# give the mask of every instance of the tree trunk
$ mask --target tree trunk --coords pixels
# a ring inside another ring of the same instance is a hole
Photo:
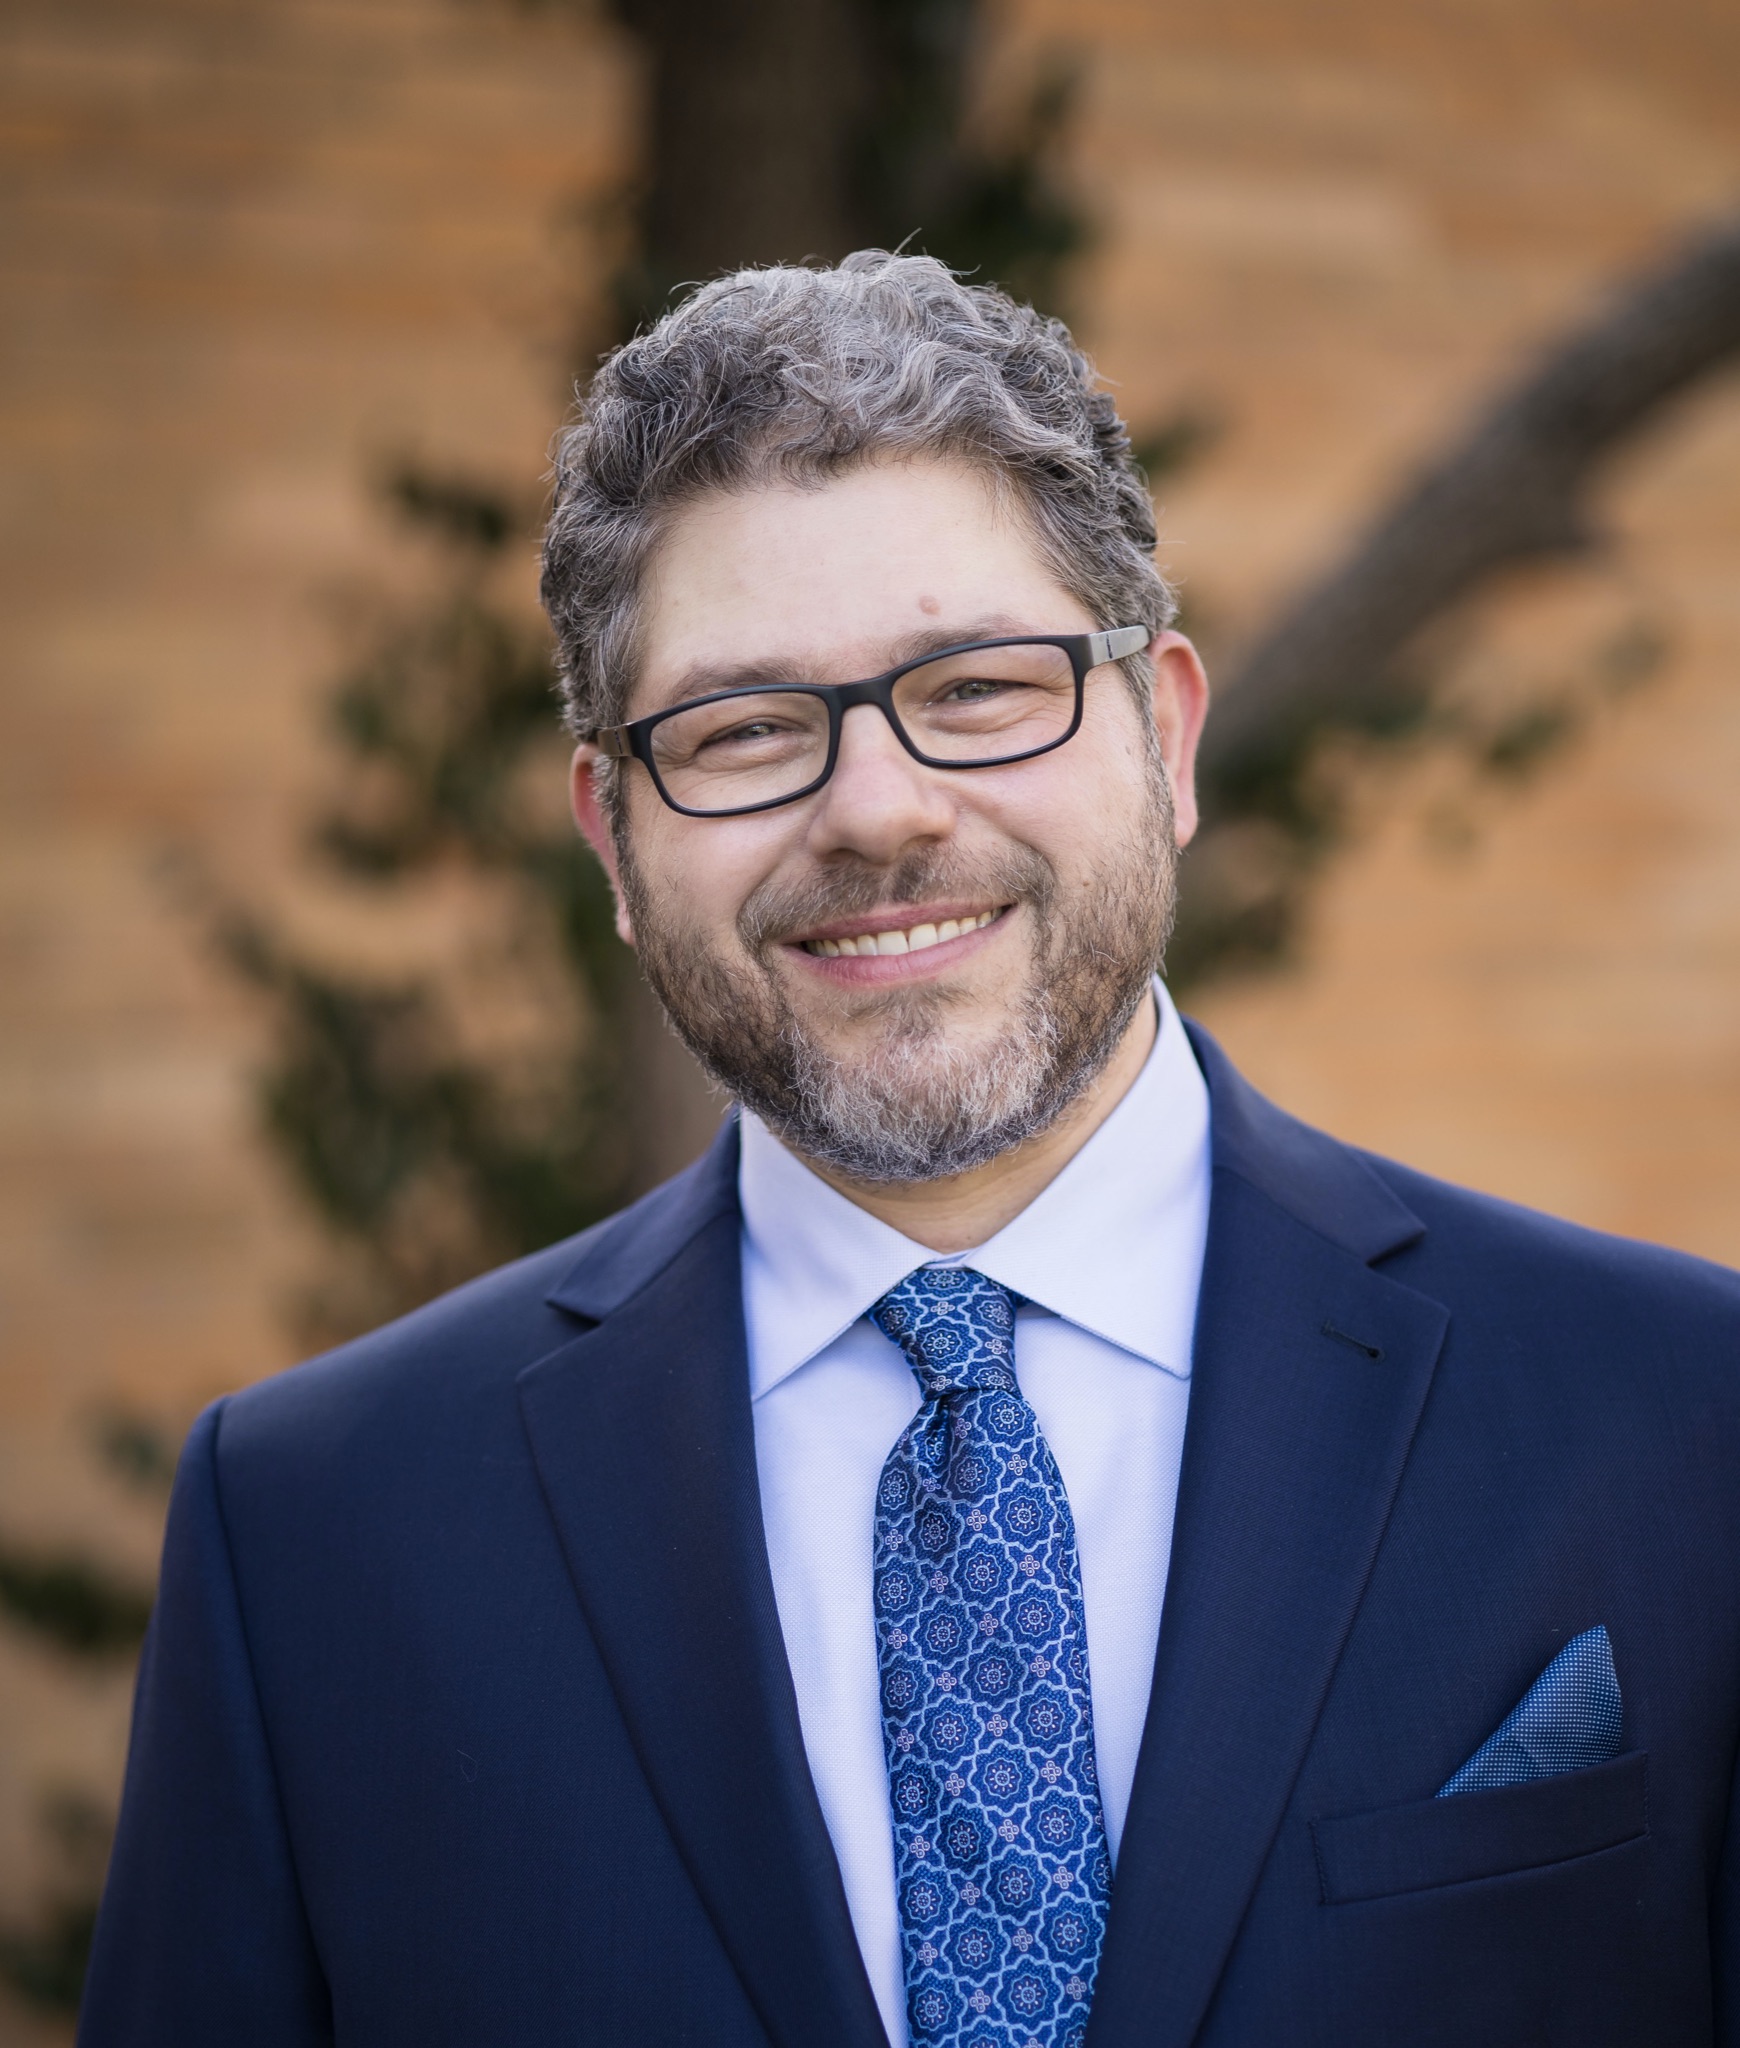
[[[858,131],[864,108],[866,64],[860,5],[844,0],[616,0],[616,16],[645,43],[652,65],[651,105],[640,213],[640,259],[630,289],[639,317],[659,312],[672,289],[739,265],[843,256],[853,244],[850,140]]]

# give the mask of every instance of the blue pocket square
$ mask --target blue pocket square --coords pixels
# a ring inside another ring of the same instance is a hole
[[[1600,1624],[1575,1638],[1559,1653],[1490,1739],[1439,1789],[1438,1797],[1499,1788],[1603,1764],[1620,1753],[1622,1700],[1607,1629]]]

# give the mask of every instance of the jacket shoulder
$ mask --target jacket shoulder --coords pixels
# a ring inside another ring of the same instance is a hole
[[[1362,1152],[1363,1160],[1423,1222],[1423,1234],[1384,1263],[1383,1271],[1438,1297],[1463,1317],[1581,1346],[1589,1360],[1622,1359],[1640,1368],[1655,1362],[1677,1374],[1704,1373],[1729,1399],[1740,1392],[1740,1272],[1682,1251],[1599,1231],[1436,1178],[1386,1158]]]
[[[1348,1144],[1294,1118],[1258,1093],[1199,1024],[1186,1026],[1209,1087],[1215,1165],[1252,1183],[1303,1223],[1392,1276],[1439,1300],[1459,1317],[1536,1329],[1548,1323],[1588,1338],[1603,1353],[1619,1333],[1634,1340],[1640,1331],[1718,1347],[1729,1380],[1740,1361],[1740,1273],[1689,1254],[1600,1232],[1453,1184]]]
[[[546,1297],[584,1251],[586,1233],[481,1275],[387,1324],[248,1386],[221,1400],[224,1465],[269,1449],[289,1454],[298,1443],[321,1457],[384,1427],[406,1438],[510,1392],[518,1372],[575,1335],[576,1321],[550,1305]]]
[[[514,1383],[522,1371],[572,1339],[607,1310],[614,1296],[656,1273],[678,1245],[735,1193],[735,1151],[722,1146],[633,1204],[577,1235],[480,1276],[375,1330],[230,1395],[221,1403],[224,1464],[259,1453],[293,1457],[297,1446],[320,1456],[388,1431],[401,1446],[482,1426],[485,1414],[513,1410]]]

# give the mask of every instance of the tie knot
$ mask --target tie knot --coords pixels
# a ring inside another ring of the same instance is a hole
[[[902,1350],[928,1399],[950,1392],[987,1388],[1018,1390],[1013,1367],[1013,1331],[1018,1295],[968,1266],[920,1267],[881,1298],[870,1311],[873,1320]]]

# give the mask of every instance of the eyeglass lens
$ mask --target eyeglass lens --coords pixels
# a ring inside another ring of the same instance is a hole
[[[1069,728],[1075,710],[1076,688],[1071,659],[1057,647],[1020,643],[952,654],[908,670],[894,684],[893,699],[898,722],[921,757],[942,766],[986,765],[1041,749],[1058,741]],[[830,737],[826,700],[799,690],[743,691],[681,710],[659,722],[650,735],[653,764],[670,798],[692,811],[726,811],[782,800],[813,784],[826,765]]]

